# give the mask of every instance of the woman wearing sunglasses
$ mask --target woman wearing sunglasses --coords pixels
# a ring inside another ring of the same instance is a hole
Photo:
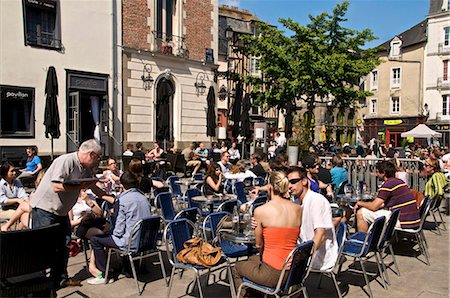
[[[296,246],[302,220],[301,206],[290,201],[289,196],[289,182],[285,173],[279,171],[275,171],[270,174],[268,188],[270,195],[270,201],[254,210],[254,218],[256,222],[255,234],[256,238],[256,247],[260,250],[262,257],[258,255],[251,256],[247,261],[237,262],[233,270],[236,289],[238,289],[244,277],[258,284],[270,287],[276,287],[285,259],[291,251]],[[241,291],[241,295],[245,295],[244,291]]]
[[[428,177],[428,180],[425,187],[425,191],[424,196],[429,196],[432,200],[444,194],[444,189],[448,186],[448,182],[445,176],[441,171],[441,169],[438,159],[429,158],[424,161],[424,168]]]

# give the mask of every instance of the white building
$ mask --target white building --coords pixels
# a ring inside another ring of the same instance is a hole
[[[428,125],[432,128],[443,133],[442,143],[448,146],[450,141],[449,139],[450,121],[450,73],[449,69],[450,51],[450,7],[449,0],[430,0],[430,8],[428,18],[428,29],[427,27],[428,40],[425,51],[424,76],[424,112],[428,114]]]
[[[55,67],[58,80],[58,99],[61,137],[54,140],[54,153],[59,154],[75,150],[82,141],[96,136],[104,146],[104,155],[115,154],[121,151],[120,142],[122,138],[121,133],[122,104],[121,99],[121,55],[117,55],[117,45],[121,45],[121,7],[116,5],[116,1],[70,1],[48,0],[25,0],[21,1],[0,1],[0,53],[1,57],[0,78],[1,97],[0,102],[0,146],[4,152],[11,146],[38,146],[39,155],[49,155],[51,150],[51,141],[45,138],[44,131],[45,86],[47,73],[50,66]]]

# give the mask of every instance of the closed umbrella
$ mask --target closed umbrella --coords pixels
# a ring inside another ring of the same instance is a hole
[[[239,127],[241,114],[241,110],[243,91],[243,87],[241,82],[238,82],[236,89],[235,97],[233,107],[232,119],[234,124],[233,125],[232,134],[234,138],[237,138],[239,134]]]
[[[244,138],[248,140],[250,137],[250,122],[249,113],[251,106],[250,97],[248,93],[244,96],[244,98],[242,104],[242,112],[240,120],[241,120],[241,136],[246,137]]]
[[[285,136],[286,138],[290,138],[292,136],[293,118],[294,107],[291,101],[289,100],[287,103],[286,107],[285,126]]]
[[[215,92],[213,86],[210,86],[209,91],[207,97],[207,136],[214,137],[216,136],[216,124],[215,103]]]
[[[46,100],[45,111],[44,116],[45,134],[46,138],[50,138],[51,142],[51,160],[53,160],[53,155],[54,151],[53,146],[53,139],[56,138],[56,139],[60,137],[60,122],[58,106],[57,102],[58,90],[58,84],[56,72],[55,68],[52,66],[50,66],[47,73],[46,84],[45,88]]]
[[[171,83],[167,79],[163,78],[159,84],[157,94],[156,111],[157,115],[156,130],[156,141],[164,141],[164,147],[167,141],[171,139],[170,124],[170,101],[173,95],[174,91]]]

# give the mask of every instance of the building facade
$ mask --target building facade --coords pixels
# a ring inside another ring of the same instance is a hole
[[[382,44],[381,61],[380,65],[367,76],[364,84],[364,88],[374,94],[366,98],[364,129],[365,142],[377,137],[380,141],[384,141],[389,145],[396,147],[404,145],[407,140],[400,137],[402,133],[413,128],[418,124],[426,122],[424,111],[423,82],[424,56],[427,39],[426,31],[427,27],[427,21],[423,21]]]
[[[443,135],[440,143],[449,146],[450,142],[450,73],[449,69],[450,51],[450,21],[449,0],[437,0],[435,1],[430,1],[430,7],[429,14],[427,18],[428,22],[428,41],[425,50],[424,77],[424,106],[425,112],[428,117],[427,124],[434,130],[441,132]]]
[[[143,142],[146,148],[156,141],[167,147],[172,144],[181,149],[190,141],[207,142],[211,140],[206,134],[206,114],[208,89],[212,86],[217,94],[213,71],[217,68],[218,52],[218,4],[216,0],[185,1],[181,0],[122,0],[123,22],[123,102],[123,147],[128,143]]]
[[[55,69],[58,80],[58,102],[61,136],[54,140],[54,153],[59,154],[76,150],[82,141],[95,137],[101,142],[105,156],[121,148],[112,139],[121,139],[120,130],[115,130],[121,121],[118,109],[121,105],[118,92],[121,88],[121,72],[113,49],[120,40],[120,33],[115,30],[118,13],[115,3],[102,1],[90,2],[81,2],[50,0],[25,0],[21,1],[0,1],[0,35],[2,39],[0,46],[1,59],[0,76],[0,145],[3,149],[12,146],[37,146],[41,155],[49,155],[51,150],[51,143],[44,135],[45,84],[48,70],[52,65]]]

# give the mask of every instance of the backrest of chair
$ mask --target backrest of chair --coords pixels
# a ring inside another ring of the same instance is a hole
[[[160,193],[170,192],[170,188],[166,186],[164,186],[160,188],[154,188],[153,192],[153,196],[156,198]]]
[[[255,178],[251,177],[247,177],[243,180],[244,186],[245,187],[252,187],[253,185],[253,179]]]
[[[159,206],[161,209],[161,213],[164,219],[164,220],[169,221],[174,219],[175,215],[175,209],[173,205],[171,193],[167,192],[163,193],[160,193],[157,197],[157,202]]]
[[[364,246],[363,255],[365,255],[370,251],[374,251],[376,250],[385,224],[386,219],[385,215],[380,217],[376,218],[370,227],[367,233],[366,242]]]
[[[337,194],[344,194],[344,189],[345,185],[349,184],[348,183],[348,180],[343,181],[338,187],[337,190]]]
[[[175,182],[180,180],[181,179],[177,176],[171,176],[167,178],[167,181],[171,188],[174,195],[182,196],[181,188],[180,185],[176,184]]]
[[[234,193],[237,197],[238,200],[242,203],[246,203],[247,201],[247,200],[244,187],[244,183],[239,181],[235,182],[233,187],[234,189]]]
[[[237,208],[238,204],[238,201],[234,199],[230,200],[228,200],[219,205],[218,209],[217,210],[218,212],[223,211],[231,213],[233,213],[234,207],[236,206]]]
[[[295,285],[300,285],[303,283],[306,272],[310,263],[311,257],[311,251],[314,243],[311,239],[310,241],[304,242],[296,246],[286,259],[285,263],[284,268],[290,263],[290,267],[288,275],[286,282],[281,289],[284,292],[288,292],[289,288]],[[278,283],[280,286],[284,274],[280,274],[280,279]]]
[[[192,198],[196,196],[200,196],[202,195],[199,189],[195,188],[189,188],[188,190],[187,188],[186,194],[188,201],[188,206],[190,207],[194,207],[201,208],[201,204],[193,201]]]
[[[176,164],[177,154],[175,154],[171,152],[167,152],[167,157],[166,155],[167,160],[167,164],[171,165],[169,167],[170,170],[176,170]]]
[[[133,235],[137,232],[138,239],[138,243],[137,252],[143,252],[151,250],[156,250],[157,246],[158,233],[160,229],[160,216],[151,216],[153,217],[148,217],[141,220],[133,226]],[[134,237],[132,235],[129,239],[129,250],[131,247],[131,242]]]
[[[255,177],[253,180],[254,187],[255,186],[261,187],[265,185],[265,181],[263,177]]]
[[[164,234],[164,239],[166,246],[167,251],[169,254],[169,243],[173,244],[172,245],[172,256],[175,260],[177,254],[184,248],[184,243],[188,240],[192,238],[192,233],[189,227],[194,225],[186,219],[182,218],[183,219],[178,219],[171,222],[166,226]]]
[[[211,239],[212,239],[216,238],[218,225],[224,216],[229,216],[231,217],[231,214],[227,212],[215,212],[210,214],[204,219],[203,226],[203,232],[205,236],[205,240],[207,240],[206,237],[205,231],[208,226],[211,230]]]
[[[267,202],[261,201],[256,201],[256,200],[252,203],[251,208],[251,214],[254,214],[254,210],[259,207],[265,204]]]
[[[380,249],[384,247],[385,243],[391,239],[395,231],[395,227],[400,215],[400,208],[391,212],[389,219],[386,224],[378,245],[379,250]]]
[[[204,178],[202,173],[197,173],[192,176],[193,180],[203,180]]]
[[[422,219],[422,217],[423,215],[427,204],[429,200],[431,200],[429,196],[428,195],[424,197],[421,203],[419,210],[419,214]]]
[[[214,162],[219,162],[221,159],[221,153],[215,152],[212,153],[212,158]]]
[[[57,261],[55,257],[57,251],[61,249],[59,240],[54,236],[61,232],[59,224],[55,224],[45,227],[28,230],[21,230],[4,232],[0,232],[0,280],[16,276],[43,271],[49,268],[54,269]]]
[[[338,226],[337,232],[336,235],[338,246],[339,247],[340,247],[344,244],[347,234],[347,232],[348,228],[346,223],[342,222],[340,222]]]
[[[429,212],[433,203],[433,199],[429,199],[427,195],[422,202],[422,204],[420,208],[420,216],[421,214],[420,220],[420,224],[417,230],[421,230],[425,222]]]
[[[195,208],[186,208],[182,210],[176,215],[174,219],[178,219],[183,218],[187,219],[194,223],[197,221],[197,215],[201,214],[200,213],[198,208],[194,207]]]

